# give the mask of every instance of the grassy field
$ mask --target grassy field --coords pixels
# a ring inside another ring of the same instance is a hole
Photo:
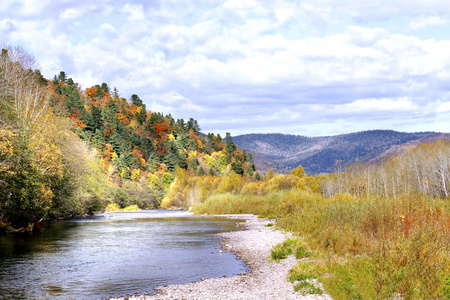
[[[210,196],[206,201],[194,207],[194,213],[202,214],[250,213],[277,219],[276,225],[298,235],[313,257],[310,264],[315,277],[322,283],[326,291],[335,299],[380,299],[393,298],[400,295],[405,299],[450,299],[450,213],[448,200],[408,194],[393,198],[374,196],[358,198],[349,194],[336,194],[330,197],[324,197],[319,193],[304,188],[295,188],[285,190],[273,191],[264,195],[223,193]],[[301,273],[306,262],[302,261],[293,273]],[[299,285],[309,285],[300,281]]]

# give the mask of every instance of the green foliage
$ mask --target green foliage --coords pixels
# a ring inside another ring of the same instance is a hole
[[[321,294],[323,293],[321,289],[313,284],[305,280],[303,280],[295,285],[294,288],[295,291],[303,293],[302,294],[302,295],[313,294]]]
[[[288,255],[294,254],[297,259],[309,257],[312,255],[312,252],[308,251],[306,247],[302,244],[300,240],[296,239],[287,239],[285,242],[278,244],[272,249],[271,254],[272,259],[276,261],[287,258]]]
[[[310,262],[302,261],[296,265],[289,271],[288,278],[293,283],[297,282],[294,287],[294,290],[301,293],[302,295],[311,294],[323,294],[322,289],[318,287],[313,283],[318,277],[322,275],[325,269],[320,263],[314,262]]]

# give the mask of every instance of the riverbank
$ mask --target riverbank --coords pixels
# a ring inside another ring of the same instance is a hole
[[[242,230],[218,234],[223,238],[222,243],[224,251],[233,251],[251,267],[251,271],[237,276],[222,278],[210,278],[197,282],[184,285],[170,285],[156,288],[158,294],[127,297],[111,298],[115,300],[135,299],[221,299],[332,299],[326,295],[313,295],[303,296],[299,293],[294,291],[293,284],[286,280],[288,272],[297,262],[292,255],[278,263],[269,259],[272,247],[277,244],[285,241],[290,235],[267,225],[272,222],[268,219],[260,219],[256,216],[247,214],[243,215],[223,215],[223,217],[246,220],[240,224]]]

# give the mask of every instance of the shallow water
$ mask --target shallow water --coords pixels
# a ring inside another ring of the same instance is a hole
[[[246,266],[231,253],[220,253],[219,237],[213,234],[237,229],[237,221],[214,217],[199,217],[193,216],[184,211],[147,210],[140,212],[126,212],[99,215],[82,219],[54,222],[51,227],[38,234],[9,235],[0,237],[0,299],[97,299],[135,294],[152,293],[154,287],[170,284],[183,284],[211,277],[233,276],[246,270]]]

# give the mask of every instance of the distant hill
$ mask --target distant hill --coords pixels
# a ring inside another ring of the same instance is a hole
[[[357,159],[361,162],[372,162],[384,159],[400,152],[409,147],[413,147],[419,144],[433,142],[440,139],[450,139],[450,133],[420,132],[412,133],[400,132],[389,130],[373,130],[325,137],[309,137],[296,135],[274,134],[249,134],[233,137],[233,141],[240,149],[244,149],[252,153],[256,167],[263,174],[272,169],[281,173],[285,173],[300,165],[310,174],[330,173],[334,171],[336,161],[340,160],[345,165],[352,165]]]

